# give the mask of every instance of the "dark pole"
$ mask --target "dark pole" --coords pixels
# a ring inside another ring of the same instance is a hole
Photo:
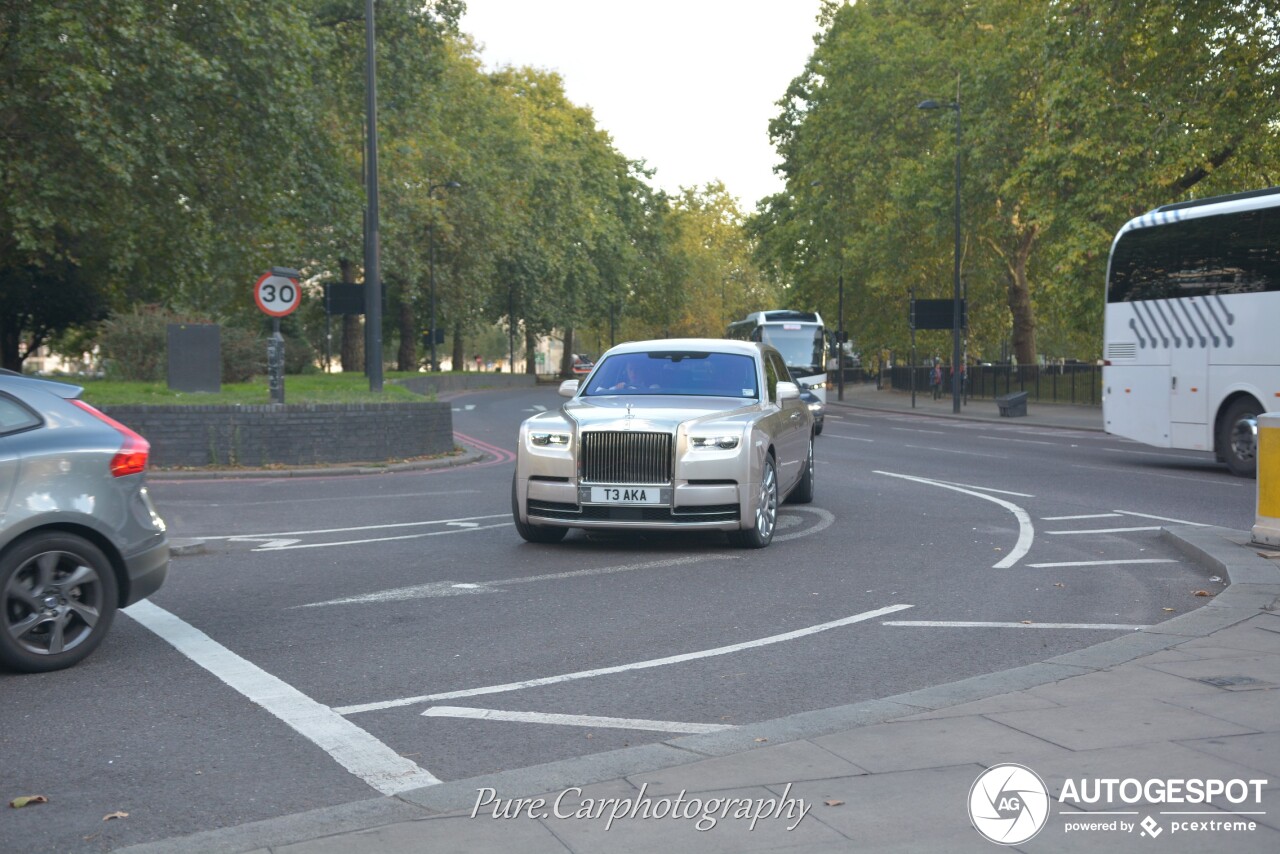
[[[430,363],[432,372],[439,372],[439,367],[437,359],[436,338],[436,300],[434,270],[435,254],[434,231],[434,211],[432,211],[431,220],[428,225],[429,247],[429,330],[428,335],[430,339]]]
[[[508,368],[508,373],[514,373],[514,326],[515,322],[514,313],[514,291],[513,284],[509,283],[509,352],[510,358]]]
[[[961,413],[961,327],[962,307],[961,284],[961,111],[959,100],[959,89],[957,85],[957,100],[953,106],[956,114],[954,226],[953,310],[952,396],[953,400],[953,413],[957,414]]]
[[[839,303],[838,316],[838,344],[837,353],[838,401],[844,401],[844,343],[845,339],[843,298],[844,294],[843,269],[843,260],[841,260],[841,267],[838,278]]]
[[[962,305],[960,268],[961,262],[961,108],[959,98],[959,81],[957,81],[957,92],[956,101],[950,104],[941,104],[931,99],[922,102],[918,105],[918,109],[952,109],[956,115],[954,203],[954,244],[953,299],[952,392],[953,413],[959,414],[961,410],[960,383],[961,366],[959,362],[961,355],[961,327]]]
[[[381,285],[379,263],[379,211],[378,190],[375,45],[374,0],[366,0],[366,34],[367,196],[368,213],[365,258],[366,371],[371,392],[383,391]]]

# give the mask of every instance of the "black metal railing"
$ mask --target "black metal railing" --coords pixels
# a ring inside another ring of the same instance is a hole
[[[1027,392],[1031,401],[1091,405],[1101,405],[1102,367],[1096,364],[1072,363],[1056,365],[969,365],[963,378],[962,393],[966,399],[991,399],[1014,392]],[[912,367],[900,366],[888,371],[890,387],[900,391],[910,391],[914,377],[916,393],[930,393],[930,365]],[[951,379],[949,368],[943,367],[943,393],[950,397]]]

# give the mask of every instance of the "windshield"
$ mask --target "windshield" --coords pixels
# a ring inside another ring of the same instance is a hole
[[[785,324],[762,326],[763,340],[778,349],[782,355],[787,366],[803,374],[822,373],[824,369],[822,327],[814,325]]]
[[[690,395],[730,397],[744,399],[758,399],[755,359],[747,355],[706,352],[672,351],[657,351],[646,353],[628,353],[611,355],[598,365],[583,396],[620,395]]]

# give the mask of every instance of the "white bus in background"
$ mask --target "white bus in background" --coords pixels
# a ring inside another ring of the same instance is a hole
[[[1128,222],[1116,236],[1111,250],[1106,285],[1103,415],[1106,432],[1160,447],[1213,451],[1237,476],[1256,475],[1257,415],[1280,408],[1280,187],[1165,206]]]
[[[821,316],[817,313],[791,310],[768,310],[749,313],[746,318],[729,324],[725,338],[768,343],[779,350],[797,382],[806,383],[825,405],[826,399],[825,330]]]

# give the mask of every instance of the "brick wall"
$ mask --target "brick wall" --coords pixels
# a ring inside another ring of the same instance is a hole
[[[451,407],[446,402],[231,406],[125,406],[101,407],[103,411],[144,436],[151,443],[151,464],[157,467],[252,466],[385,461],[446,453],[454,448]]]

